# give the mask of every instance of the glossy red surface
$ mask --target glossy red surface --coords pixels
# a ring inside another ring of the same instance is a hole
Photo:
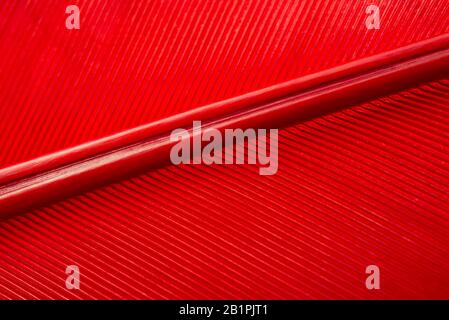
[[[347,94],[317,101],[317,109],[334,110],[325,102],[334,101],[340,111],[307,119],[296,109],[284,114],[287,125],[280,130],[279,171],[275,176],[259,176],[256,167],[247,165],[199,166],[162,166],[98,188],[97,179],[111,175],[110,170],[83,180],[81,193],[49,204],[18,212],[0,222],[0,298],[132,298],[185,299],[418,298],[449,298],[449,166],[448,114],[449,101],[448,60],[443,57],[438,65],[425,58],[419,74],[387,82],[396,92],[387,94],[382,81],[364,91],[352,85]],[[449,7],[446,1],[378,1],[382,15],[381,30],[367,30],[364,23],[367,1],[79,1],[82,16],[81,30],[65,30],[65,5],[62,1],[5,1],[0,7],[0,165],[7,173],[11,166],[117,133],[201,107],[325,70],[429,39],[443,39],[431,49],[444,52],[449,31]],[[365,288],[365,267],[373,263],[381,267],[382,290],[370,291]],[[65,266],[76,263],[81,269],[81,290],[65,289]],[[430,67],[432,79],[425,78]]]

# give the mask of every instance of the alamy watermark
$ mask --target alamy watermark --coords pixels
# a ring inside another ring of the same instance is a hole
[[[72,290],[74,289],[79,290],[80,288],[80,271],[78,266],[76,265],[68,265],[66,268],[65,272],[67,276],[65,283],[67,289]]]
[[[372,289],[379,290],[380,288],[380,268],[376,265],[368,265],[365,270],[365,273],[368,275],[365,282],[365,285],[368,290],[374,290]]]
[[[365,25],[368,30],[376,29],[376,30],[380,29],[380,11],[379,6],[371,4],[373,5],[369,5],[366,9],[366,14],[368,15],[365,21]]]
[[[220,130],[210,127],[203,129],[200,121],[193,121],[193,125],[192,130],[180,129],[173,130],[170,136],[170,142],[177,142],[172,148],[170,154],[170,159],[172,163],[176,165],[183,164],[244,164],[246,159],[247,164],[259,164],[259,175],[273,175],[277,173],[278,167],[278,129],[254,129],[250,128],[245,130],[241,129],[224,129],[224,139]],[[247,151],[247,157],[245,157],[245,141],[248,146]]]

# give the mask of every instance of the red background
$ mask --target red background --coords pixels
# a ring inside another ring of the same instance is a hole
[[[286,299],[319,298],[449,298],[449,128],[449,79],[439,79],[420,86],[280,130],[279,174],[261,177],[253,166],[168,166],[0,222],[0,298],[14,298]],[[0,168],[5,167],[177,113],[449,32],[449,4],[447,0],[403,1],[237,1],[109,1],[15,0],[0,3]],[[381,269],[381,290],[370,291],[365,288],[365,266],[376,263]],[[65,289],[65,266],[77,264],[81,271],[81,291]],[[365,29],[365,7],[374,2],[381,10],[381,30]],[[81,30],[65,29],[65,7],[77,3],[81,10]]]

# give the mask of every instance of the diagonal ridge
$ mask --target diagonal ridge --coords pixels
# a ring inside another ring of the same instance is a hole
[[[212,127],[222,130],[226,128],[277,127],[323,115],[355,104],[427,81],[447,75],[449,68],[449,34],[437,37],[394,50],[366,58],[230,99],[222,101],[173,116],[97,140],[0,170],[0,217],[5,217],[82,191],[94,187],[144,171],[167,163],[169,151],[172,145],[169,139],[170,131],[177,128],[191,129],[192,120],[200,120],[204,122],[204,127]]]

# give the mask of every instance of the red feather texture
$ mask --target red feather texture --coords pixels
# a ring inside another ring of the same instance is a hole
[[[259,176],[254,166],[167,166],[26,212],[0,222],[0,298],[101,298],[216,299],[385,298],[449,298],[449,138],[448,134],[449,82],[446,77],[359,104],[344,110],[286,127],[279,132],[279,172],[272,176]],[[367,30],[364,23],[367,1],[75,1],[81,8],[81,30],[65,30],[65,5],[59,1],[35,1],[8,1],[0,4],[0,167],[8,166],[212,103],[413,43],[449,33],[449,8],[446,1],[376,1],[381,11],[381,29]],[[67,290],[65,286],[65,266],[75,264],[81,269],[81,290]],[[381,290],[365,289],[365,266],[375,264],[381,268]]]

